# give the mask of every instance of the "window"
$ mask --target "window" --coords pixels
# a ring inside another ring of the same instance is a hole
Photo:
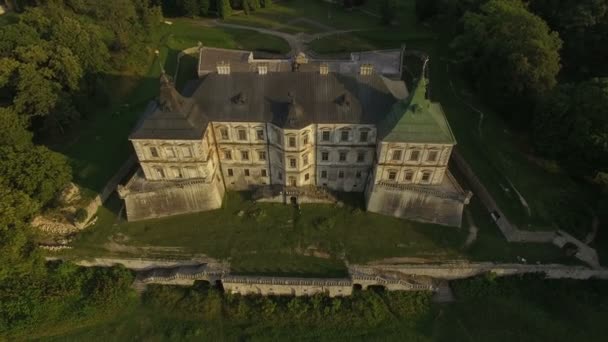
[[[305,175],[305,181],[308,181],[309,179],[309,175],[307,172]]]
[[[404,175],[404,180],[407,182],[409,182],[413,181],[414,173],[413,171],[406,171]]]
[[[228,160],[232,160],[232,155],[230,150],[225,150],[223,151],[224,155],[224,159]]]
[[[341,162],[345,162],[347,157],[347,153],[345,152],[339,152],[339,161]]]
[[[389,171],[388,179],[392,181],[395,181],[396,180],[397,172],[395,171]]]
[[[234,176],[233,169],[227,169],[227,172],[229,177],[233,177]]]
[[[279,180],[283,180],[283,175],[280,171],[278,174],[278,178]]]
[[[341,133],[341,141],[348,141],[349,139],[349,131],[347,130],[342,130]]]
[[[290,163],[290,167],[292,168],[296,168],[296,160],[295,158],[291,158],[289,159]]]
[[[258,151],[258,156],[259,160],[264,161],[266,160],[266,152],[264,151]]]
[[[356,178],[360,179],[362,175],[361,171],[357,171],[356,174]]]
[[[338,173],[338,178],[344,178],[344,171],[340,170]]]
[[[362,64],[360,67],[360,74],[364,76],[369,75],[371,75],[373,71],[373,65],[371,64]]]
[[[256,134],[258,140],[264,140],[264,130],[262,129],[257,129]]]
[[[303,133],[303,144],[306,145],[309,143],[309,136],[306,132],[304,135]]]
[[[151,156],[156,158],[157,157],[159,156],[158,151],[156,147],[151,147],[149,148],[150,154]]]
[[[427,171],[426,171],[424,172],[423,173],[421,179],[422,182],[429,183],[430,181],[431,176],[431,172]]]
[[[168,158],[174,158],[175,156],[175,152],[173,148],[171,147],[166,147],[165,150],[165,152]]]
[[[158,178],[165,178],[165,174],[163,169],[159,167],[158,167],[156,168],[155,169],[155,170],[157,174]]]
[[[240,141],[244,141],[247,140],[247,133],[245,129],[239,129],[238,132],[238,138]]]
[[[250,176],[250,170],[248,169],[244,169],[244,175],[248,177]]]
[[[226,128],[220,128],[221,139],[224,140],[229,140],[229,138],[228,129]]]
[[[409,160],[412,161],[418,161],[420,156],[420,152],[419,150],[415,150],[411,152]]]
[[[183,157],[188,158],[192,157],[192,152],[189,146],[183,146],[182,145],[181,150]]]
[[[173,177],[176,178],[180,179],[183,178],[182,172],[180,168],[175,167],[173,168],[172,169]]]
[[[268,71],[268,69],[266,65],[259,65],[258,68],[258,73],[261,75],[266,75]]]
[[[325,179],[327,178],[327,171],[324,170],[322,171],[321,172],[320,178]]]
[[[322,134],[322,140],[325,141],[330,141],[330,131],[323,131]]]
[[[294,137],[289,137],[289,147],[296,147],[296,138]]]
[[[360,142],[366,142],[368,141],[368,137],[369,133],[368,131],[361,131],[360,134]]]
[[[400,150],[394,150],[392,154],[392,159],[393,161],[397,161],[401,160],[402,155],[402,151]]]
[[[303,157],[303,165],[306,166],[307,166],[309,162],[308,158],[308,154],[305,154]]]
[[[365,161],[365,152],[363,151],[359,151],[357,154],[357,162],[361,163]]]
[[[249,160],[249,152],[247,151],[241,151],[241,159],[244,160]]]
[[[329,159],[329,152],[323,152],[321,153],[322,161],[328,161]]]
[[[427,161],[432,162],[433,162],[437,161],[438,153],[438,151],[433,151],[435,150],[431,151],[430,151],[427,157]]]
[[[262,169],[261,172],[261,177],[267,177],[267,171],[266,169]]]

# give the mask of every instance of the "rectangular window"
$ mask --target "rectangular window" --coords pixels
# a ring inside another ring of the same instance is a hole
[[[186,146],[182,146],[181,151],[184,158],[188,158],[192,157],[192,152],[190,148],[191,147]]]
[[[228,160],[232,160],[232,156],[231,151],[227,150],[225,150],[223,151],[224,155],[224,159]]]
[[[356,174],[356,178],[360,179],[362,175],[361,171],[357,171]]]
[[[324,170],[322,171],[321,172],[320,178],[325,179],[327,178],[327,171]]]
[[[365,131],[361,131],[360,134],[360,142],[367,142],[368,140],[368,133],[370,132]]]
[[[293,158],[288,159],[290,160],[290,167],[292,168],[296,168],[296,160],[297,159]]]
[[[397,180],[396,179],[397,174],[396,171],[390,171],[388,177],[389,180],[393,181]]]
[[[339,152],[339,161],[341,162],[345,162],[347,157],[347,153],[345,152]]]
[[[289,137],[289,147],[296,147],[296,138],[294,137]]]
[[[247,134],[246,130],[242,129],[241,129],[239,130],[238,131],[238,138],[240,141],[244,141],[247,140]]]
[[[393,150],[392,159],[394,161],[400,161],[402,156],[402,151],[400,150],[395,150],[394,152]]]
[[[404,180],[407,182],[411,182],[413,180],[414,172],[412,171],[406,171],[404,176]]]
[[[418,161],[420,156],[420,152],[419,150],[415,150],[411,152],[409,160],[412,161]]]
[[[330,131],[323,131],[322,134],[322,140],[325,141],[329,141],[330,139]]]
[[[257,139],[260,140],[264,140],[264,131],[263,129],[259,129],[256,131],[257,137]]]
[[[427,161],[431,162],[435,162],[437,159],[438,155],[438,151],[430,151],[427,157]]]
[[[309,138],[308,134],[304,134],[303,137],[303,144],[305,145],[309,143]]]
[[[341,133],[341,141],[348,141],[349,139],[349,131],[347,130],[342,130]]]
[[[233,169],[227,169],[227,172],[229,177],[233,177],[234,173],[233,174]]]
[[[221,139],[224,140],[228,140],[229,138],[228,129],[226,128],[222,128],[220,129]]]
[[[309,175],[307,172],[305,175],[305,181],[308,181],[309,179]]]
[[[159,167],[157,168],[155,168],[157,175],[160,178],[165,178],[165,174],[163,169]]]
[[[250,177],[250,170],[248,169],[244,169],[244,175],[248,177],[249,175]]]
[[[176,167],[172,169],[174,178],[178,178],[179,179],[183,178],[182,172],[181,169]]]
[[[149,148],[150,154],[151,156],[157,158],[159,156],[158,151],[156,147],[151,147]]]
[[[422,174],[421,181],[427,183],[430,181],[431,173],[429,172],[425,172]]]
[[[309,162],[307,153],[306,155],[303,156],[303,165],[306,166],[307,166]]]
[[[259,160],[264,161],[266,160],[266,152],[264,151],[258,151],[258,154]]]
[[[329,159],[329,152],[323,152],[321,153],[322,159],[322,161],[328,161]]]
[[[365,161],[365,152],[363,151],[359,151],[357,154],[357,162],[361,163]]]
[[[241,159],[244,160],[249,160],[249,152],[247,151],[241,151]]]
[[[174,158],[175,156],[175,152],[173,148],[171,147],[167,147],[166,149],[165,147],[165,152],[168,158]]]
[[[267,177],[267,173],[266,169],[262,169],[261,172],[261,177]]]
[[[344,171],[340,170],[338,173],[338,178],[344,178]]]

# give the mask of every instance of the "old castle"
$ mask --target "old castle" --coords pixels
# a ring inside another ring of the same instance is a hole
[[[346,60],[318,60],[300,54],[292,59],[256,59],[252,52],[209,48],[199,48],[198,81],[186,87],[183,95],[177,92],[169,78],[162,74],[159,100],[146,111],[145,117],[130,137],[141,168],[125,186],[119,188],[119,194],[125,201],[128,220],[137,220],[220,208],[226,190],[266,190],[270,194],[282,196],[284,201],[295,201],[328,192],[364,192],[368,211],[445,225],[460,226],[463,207],[471,196],[461,189],[448,170],[450,155],[456,142],[440,105],[427,98],[427,81],[423,74],[410,93],[401,79],[404,50],[395,50],[354,53]]]

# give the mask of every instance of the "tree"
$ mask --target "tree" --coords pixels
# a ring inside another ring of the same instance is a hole
[[[43,206],[49,204],[56,196],[68,183],[71,179],[71,171],[64,156],[54,152],[43,146],[30,146],[26,147],[8,146],[0,146],[0,178],[0,182],[6,186],[22,192],[29,196]]]
[[[382,0],[380,11],[381,13],[382,22],[387,25],[391,24],[395,18],[396,14],[397,5],[395,0]]]
[[[559,50],[562,44],[557,32],[552,32],[544,21],[527,10],[524,4],[518,0],[491,0],[480,8],[480,13],[467,12],[462,18],[463,32],[452,43],[466,72],[483,95],[502,108],[515,112],[519,109],[525,111],[555,86],[557,75],[560,69],[560,61]]]
[[[575,174],[594,177],[598,172],[608,172],[608,78],[594,79],[577,84],[566,84],[555,88],[544,100],[537,109],[534,118],[532,135],[536,148],[542,155],[560,160]]]
[[[232,12],[232,9],[229,0],[217,0],[217,6],[219,14],[219,17],[223,19],[230,16]]]
[[[183,16],[184,15],[188,16],[193,17],[197,16],[200,12],[201,9],[198,0],[181,0],[180,3]]]
[[[439,0],[415,0],[415,9],[417,18],[419,21],[423,21],[437,14],[439,10]]]
[[[11,108],[4,108],[0,107],[0,146],[26,146],[31,144],[32,135],[26,128],[26,121],[22,116],[18,116]]]
[[[210,7],[210,0],[199,0],[199,14],[202,16],[207,16],[209,15]]]
[[[261,0],[260,3],[261,7],[264,8],[270,8],[272,5],[272,0]]]

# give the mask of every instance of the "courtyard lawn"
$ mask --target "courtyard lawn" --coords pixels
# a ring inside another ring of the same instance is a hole
[[[227,30],[202,26],[199,22],[188,19],[174,19],[172,25],[164,25],[153,39],[154,43],[149,45],[143,55],[146,60],[137,67],[132,69],[105,75],[103,82],[108,91],[109,106],[102,108],[92,108],[87,117],[73,133],[55,145],[55,149],[63,153],[69,158],[73,168],[74,180],[87,194],[92,195],[102,189],[105,184],[126,160],[131,151],[131,147],[127,138],[149,101],[158,94],[159,85],[160,65],[154,53],[157,48],[160,52],[160,58],[168,75],[174,75],[176,66],[177,54],[183,49],[195,46],[200,42],[207,46],[268,51],[280,53],[289,51],[289,45],[282,39],[246,30]],[[184,58],[184,70],[194,65],[191,59]],[[179,77],[177,86],[182,86],[187,80]],[[192,75],[191,70],[183,73]]]
[[[475,202],[472,207],[475,223],[480,229],[477,241],[468,248],[464,248],[469,222],[465,220],[463,229],[419,223],[366,212],[362,208],[362,195],[345,197],[343,206],[330,204],[302,205],[299,211],[290,205],[270,203],[256,203],[248,199],[248,193],[228,192],[222,208],[214,211],[127,223],[116,216],[122,209],[121,201],[113,196],[99,212],[97,224],[79,234],[72,243],[73,249],[62,252],[63,256],[74,259],[97,257],[139,257],[180,259],[205,256],[230,262],[234,273],[300,276],[320,276],[337,277],[347,275],[343,258],[352,263],[380,262],[438,262],[457,259],[481,261],[517,262],[519,256],[531,262],[574,262],[563,257],[560,250],[550,245],[507,243],[480,204]]]

